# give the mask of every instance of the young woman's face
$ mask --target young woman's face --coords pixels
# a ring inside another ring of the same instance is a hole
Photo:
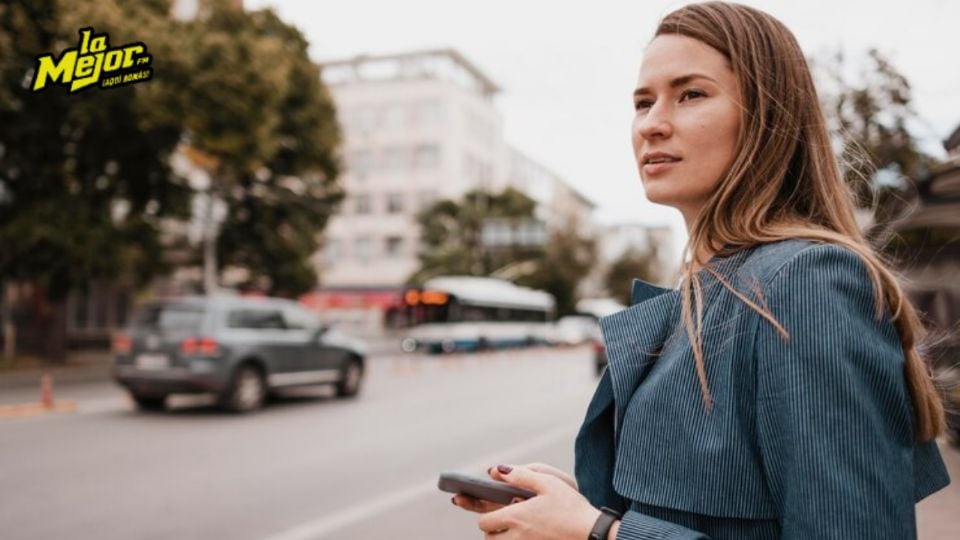
[[[737,81],[724,56],[718,51],[695,39],[676,35],[660,35],[650,43],[645,52],[634,97],[635,114],[632,127],[632,138],[634,151],[646,195],[650,201],[675,207],[682,212],[689,226],[733,161],[740,124],[740,101]]]

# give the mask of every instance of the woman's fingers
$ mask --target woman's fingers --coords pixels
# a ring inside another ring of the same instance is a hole
[[[575,489],[577,489],[576,480],[569,474],[555,467],[542,463],[532,463],[525,466],[533,471],[554,476],[562,480]]]
[[[502,508],[504,505],[474,498],[463,494],[457,494],[452,499],[453,504],[466,510],[478,513],[487,513]]]
[[[574,489],[579,489],[574,478],[565,472],[555,467],[542,463],[536,462],[522,466],[539,473],[551,475],[560,479],[569,485]],[[495,466],[488,469],[488,475],[495,480],[502,481],[506,481]]]

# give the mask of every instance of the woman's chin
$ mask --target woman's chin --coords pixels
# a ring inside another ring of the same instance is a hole
[[[645,195],[649,202],[656,204],[674,207],[676,207],[678,200],[677,194],[668,192],[668,191],[661,189],[657,189],[661,186],[650,185],[649,183],[644,186]]]

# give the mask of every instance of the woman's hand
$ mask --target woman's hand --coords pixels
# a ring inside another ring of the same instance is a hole
[[[456,505],[469,511],[480,513],[487,513],[504,507],[504,505],[478,499],[463,494],[459,494],[453,497],[452,502]],[[579,489],[575,479],[564,471],[547,464],[536,462],[527,464],[521,466],[533,471],[554,476],[563,481],[575,490]],[[497,467],[490,467],[486,472],[492,479],[503,482],[507,481],[503,477]]]
[[[581,540],[587,537],[600,513],[567,480],[556,474],[540,472],[524,466],[498,468],[499,479],[512,485],[536,492],[536,497],[490,510],[482,514],[478,521],[479,528],[485,532],[485,538],[489,539],[495,536],[497,540]]]

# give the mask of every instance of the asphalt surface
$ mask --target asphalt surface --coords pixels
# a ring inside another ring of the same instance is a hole
[[[5,539],[161,539],[218,538],[272,540],[347,538],[352,540],[397,539],[439,540],[481,538],[475,516],[450,505],[450,496],[435,489],[439,471],[479,473],[492,464],[542,461],[571,472],[573,464],[573,439],[596,383],[590,348],[561,350],[542,349],[445,357],[384,356],[372,358],[362,393],[356,400],[335,400],[325,388],[298,392],[251,416],[223,414],[202,397],[176,397],[165,414],[137,413],[122,391],[110,383],[56,385],[56,399],[76,402],[76,412],[0,418],[0,535]],[[955,449],[941,446],[956,483],[919,504],[918,515],[920,539],[943,540],[960,537],[960,456]],[[0,391],[0,404],[37,400],[35,388]]]

